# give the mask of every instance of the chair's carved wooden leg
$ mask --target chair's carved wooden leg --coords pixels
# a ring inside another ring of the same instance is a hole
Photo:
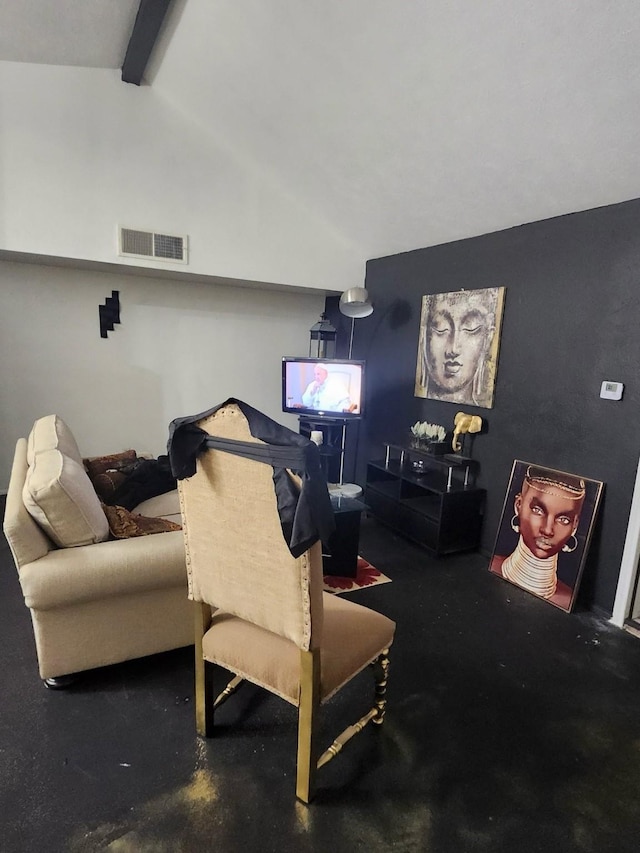
[[[317,767],[316,729],[319,706],[320,686],[320,664],[319,649],[308,651],[300,651],[300,693],[298,711],[298,739],[296,795],[302,802],[309,803],[314,796]]]
[[[326,764],[339,753],[350,739],[363,730],[368,723],[372,722],[377,725],[381,725],[384,719],[386,704],[386,692],[389,664],[389,650],[385,649],[371,665],[375,674],[375,694],[374,705],[370,711],[354,724],[346,728],[333,742],[321,756],[318,762],[318,769]]]
[[[354,736],[363,730],[370,721],[374,721],[378,711],[374,706],[370,711],[354,724],[348,727],[339,735],[322,755],[318,762],[318,769],[326,764],[339,753],[347,742]]]
[[[377,711],[376,715],[371,721],[376,725],[382,725],[384,719],[386,707],[386,692],[389,668],[389,649],[384,649],[373,665],[376,673],[375,678],[375,697],[374,704]]]
[[[209,738],[213,733],[214,701],[213,690],[212,665],[204,659],[202,641],[204,634],[209,627],[211,615],[210,607],[202,602],[196,602],[194,606],[195,622],[195,697],[196,719],[196,730],[199,735]]]
[[[214,710],[221,706],[228,698],[236,692],[240,685],[245,681],[241,676],[236,676],[231,679],[225,688],[216,698],[213,706]]]

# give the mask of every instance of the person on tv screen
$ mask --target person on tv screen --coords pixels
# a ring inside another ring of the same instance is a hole
[[[321,411],[347,412],[353,409],[348,390],[341,378],[331,374],[324,365],[317,364],[314,368],[314,379],[307,387],[302,396],[302,403],[305,408]]]
[[[572,552],[579,546],[576,536],[585,495],[585,482],[580,478],[535,466],[528,466],[521,489],[515,498],[511,527],[519,536],[515,550],[506,557],[495,555],[492,560],[490,570],[519,586],[566,609],[571,601],[572,589],[557,578],[558,555],[562,552]]]

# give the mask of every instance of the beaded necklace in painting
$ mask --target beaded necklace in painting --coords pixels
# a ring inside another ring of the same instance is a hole
[[[547,599],[553,596],[556,590],[557,582],[556,568],[557,564],[557,554],[547,558],[537,558],[529,550],[520,535],[516,548],[512,554],[505,559],[502,565],[502,574],[506,579],[543,598]]]

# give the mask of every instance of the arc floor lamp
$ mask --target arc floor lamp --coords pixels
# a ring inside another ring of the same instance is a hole
[[[374,310],[367,290],[363,287],[353,287],[343,292],[339,301],[339,309],[342,314],[351,319],[351,323],[348,354],[348,358],[352,359],[353,340],[355,320],[363,318],[372,314]],[[343,423],[342,428],[339,484],[331,492],[346,497],[357,497],[362,493],[362,489],[356,484],[344,483],[343,480],[347,424]]]
[[[363,287],[353,287],[343,292],[339,301],[339,309],[341,313],[351,319],[351,324],[348,356],[349,360],[352,356],[353,339],[355,320],[366,317],[372,314],[374,309],[369,297],[368,291]]]

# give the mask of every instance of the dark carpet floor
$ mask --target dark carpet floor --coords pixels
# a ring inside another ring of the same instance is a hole
[[[296,720],[294,708],[249,686],[226,704],[217,715],[219,736],[205,742],[194,735],[191,649],[181,650],[90,672],[69,691],[48,692],[38,678],[31,627],[6,541],[0,541],[0,624],[2,628],[0,746],[0,849],[5,853],[108,851],[122,853],[292,851],[414,851],[422,853],[606,853],[638,853],[640,843],[640,641],[590,613],[566,614],[489,574],[485,557],[475,554],[437,560],[367,518],[363,521],[360,552],[394,582],[351,594],[351,599],[380,610],[397,621],[384,727],[369,727],[321,772],[318,799],[308,808],[294,797]],[[369,673],[363,673],[326,708],[323,742],[369,707]]]

